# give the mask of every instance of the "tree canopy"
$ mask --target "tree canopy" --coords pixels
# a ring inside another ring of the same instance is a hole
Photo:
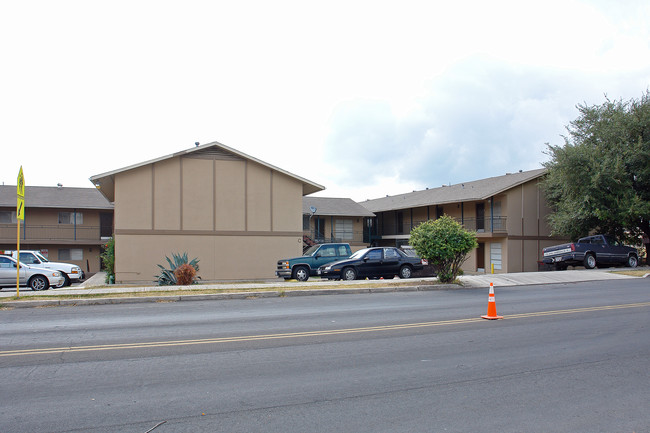
[[[462,264],[466,260],[468,253],[478,246],[475,234],[466,230],[456,221],[444,214],[441,218],[424,222],[411,230],[409,243],[420,257],[428,260],[434,266],[440,282],[450,282],[455,280]]]
[[[551,159],[543,165],[549,170],[544,183],[547,200],[554,212],[550,215],[550,224],[554,233],[567,236],[574,240],[593,231],[612,234],[620,239],[638,238],[642,234],[650,238],[650,94],[647,90],[640,99],[612,101],[608,99],[601,105],[578,105],[579,116],[566,127],[568,135],[564,137],[564,146],[547,145]]]

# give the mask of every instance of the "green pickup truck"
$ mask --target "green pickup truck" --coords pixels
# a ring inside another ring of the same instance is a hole
[[[330,243],[326,244],[321,244],[310,247],[303,256],[295,258],[278,260],[275,275],[284,278],[285,280],[294,279],[301,281],[307,281],[310,276],[315,276],[319,267],[328,263],[348,258],[352,253],[350,246],[346,243]]]

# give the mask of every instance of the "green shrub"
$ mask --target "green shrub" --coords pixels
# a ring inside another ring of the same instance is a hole
[[[172,259],[166,256],[165,258],[169,266],[169,270],[162,265],[158,264],[157,266],[161,269],[161,273],[155,276],[158,286],[171,285],[186,285],[180,283],[177,279],[175,271],[183,265],[189,265],[195,272],[188,284],[193,283],[197,273],[199,270],[198,261],[199,263],[198,257],[188,262],[188,257],[187,253],[180,254],[172,253]],[[183,275],[187,275],[187,271],[183,271]]]
[[[105,281],[108,284],[113,284],[115,281],[115,242],[114,237],[111,237],[109,241],[104,245],[104,252],[100,255],[102,262],[104,271],[106,272],[106,276]]]
[[[420,257],[429,261],[433,265],[439,280],[446,283],[454,281],[461,271],[460,267],[467,258],[468,254],[478,246],[475,234],[464,229],[459,223],[449,216],[445,215],[438,219],[427,221],[414,228],[411,232],[409,243]]]

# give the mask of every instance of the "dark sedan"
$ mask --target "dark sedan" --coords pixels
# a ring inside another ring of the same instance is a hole
[[[413,271],[423,269],[423,265],[421,259],[409,256],[399,249],[392,247],[377,247],[360,250],[355,253],[347,259],[334,262],[321,266],[318,270],[318,275],[324,278],[333,279],[353,280],[361,278],[374,278],[385,277],[392,278],[397,275],[401,278],[411,278]]]

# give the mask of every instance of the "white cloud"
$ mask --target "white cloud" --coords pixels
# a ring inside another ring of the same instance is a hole
[[[605,93],[611,98],[637,98],[650,84],[650,5],[640,0],[624,2],[562,0],[534,3],[510,0],[454,2],[420,1],[333,1],[326,4],[280,0],[276,2],[140,1],[89,2],[80,0],[42,1],[7,2],[0,17],[3,64],[0,74],[0,141],[4,153],[0,161],[0,182],[14,183],[19,166],[23,164],[28,185],[90,186],[89,176],[192,147],[194,142],[218,141],[328,187],[324,195],[342,195],[361,200],[451,182],[537,167],[546,141],[558,140],[566,124],[576,116],[576,103],[601,103]]]

